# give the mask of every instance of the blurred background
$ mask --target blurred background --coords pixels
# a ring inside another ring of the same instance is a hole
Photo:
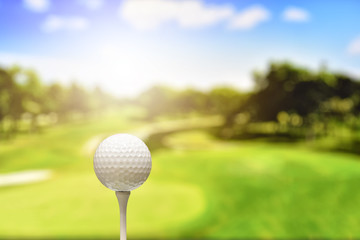
[[[197,239],[360,238],[360,84],[360,1],[328,1],[198,0],[0,0],[0,239],[117,239],[119,234],[119,214],[115,194],[100,184],[93,171],[92,158],[97,145],[110,134],[126,132],[139,136],[148,144],[153,156],[153,170],[143,186],[131,193],[128,209],[128,238],[133,239]]]

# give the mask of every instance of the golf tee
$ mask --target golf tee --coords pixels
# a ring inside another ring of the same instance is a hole
[[[127,205],[128,199],[130,195],[130,191],[117,191],[115,192],[118,200],[120,212],[120,240],[125,240],[127,239],[126,226],[126,215]]]

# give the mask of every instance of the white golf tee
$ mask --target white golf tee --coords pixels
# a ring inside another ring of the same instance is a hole
[[[120,240],[125,240],[127,239],[126,224],[126,215],[127,205],[128,199],[130,195],[130,191],[117,191],[115,192],[118,200],[120,212]]]

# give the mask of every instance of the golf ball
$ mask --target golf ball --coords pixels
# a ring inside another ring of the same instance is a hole
[[[115,191],[130,191],[136,189],[144,183],[150,174],[152,164],[150,151],[142,140],[130,134],[115,134],[102,141],[96,150],[94,157],[94,168],[96,175],[102,184],[108,188]]]

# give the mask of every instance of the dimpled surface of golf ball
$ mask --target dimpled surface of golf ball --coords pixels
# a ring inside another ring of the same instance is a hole
[[[151,156],[149,149],[141,139],[129,134],[115,134],[102,141],[96,150],[94,157],[94,170],[100,182],[108,188],[115,191],[130,191],[135,189],[142,185],[146,180],[150,173],[152,165]]]

